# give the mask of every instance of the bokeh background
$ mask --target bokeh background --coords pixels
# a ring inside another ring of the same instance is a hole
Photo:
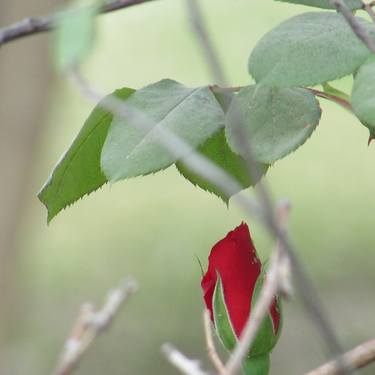
[[[1,197],[2,201],[1,286],[2,327],[1,375],[37,375],[51,373],[82,302],[90,300],[100,305],[108,291],[129,274],[139,282],[140,289],[121,313],[110,331],[99,339],[75,374],[106,375],[177,374],[160,354],[161,343],[172,342],[188,355],[202,360],[207,366],[201,316],[203,306],[200,285],[200,270],[196,256],[206,265],[208,254],[213,244],[245,219],[249,224],[258,250],[263,260],[269,256],[273,243],[264,230],[232,203],[228,208],[216,197],[192,186],[172,167],[163,172],[106,186],[61,213],[47,227],[46,212],[36,195],[55,163],[77,133],[93,106],[79,95],[73,86],[53,68],[49,36],[37,36],[7,45],[0,52],[1,128]],[[368,132],[354,117],[335,105],[322,101],[323,117],[320,125],[306,145],[271,168],[266,177],[275,199],[288,198],[293,204],[291,230],[301,259],[318,289],[345,348],[349,348],[375,336],[375,243],[373,215],[375,211],[374,146],[367,147]],[[188,85],[204,85],[213,82],[189,25],[185,2],[181,0],[160,0],[100,17],[95,50],[84,66],[84,71],[93,83],[106,93],[122,86],[138,88],[167,76]],[[249,52],[263,34],[282,20],[309,9],[267,0],[207,0],[202,3],[206,19],[228,77],[232,85],[245,85],[251,82],[246,67]],[[297,296],[285,304],[284,333],[273,355],[272,375],[298,375],[324,362],[327,357],[326,346]],[[27,2],[2,0],[0,4],[0,21],[5,24],[30,14],[42,14],[58,8],[62,2],[37,0]],[[347,79],[336,84],[348,90],[351,81]],[[375,365],[360,373],[374,374]]]

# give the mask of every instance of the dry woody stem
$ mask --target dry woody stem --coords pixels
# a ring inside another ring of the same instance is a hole
[[[77,366],[85,353],[97,337],[108,329],[121,306],[128,300],[129,296],[135,292],[137,287],[133,280],[127,280],[118,288],[109,293],[106,302],[100,310],[94,311],[93,305],[90,303],[83,304],[79,315],[74,325],[71,333],[66,341],[60,360],[53,375],[70,375]]]
[[[360,369],[374,362],[375,360],[375,338],[358,346],[344,355],[345,361],[350,364],[352,368],[356,369]],[[305,374],[306,375],[339,375],[340,373],[337,365],[337,361],[332,361],[320,367]]]
[[[0,29],[0,45],[25,37],[49,31],[55,28],[56,14],[51,14],[46,16],[32,17],[26,18],[7,27]],[[116,0],[105,4],[100,8],[99,14],[103,14],[115,11],[155,0]]]
[[[209,375],[211,374],[201,369],[200,362],[194,359],[191,359],[187,357],[170,344],[164,344],[162,347],[162,351],[170,363],[176,367],[180,372],[186,375]]]
[[[207,353],[212,363],[219,375],[225,375],[225,367],[218,354],[216,350],[212,334],[211,326],[211,322],[208,310],[206,308],[203,313],[203,317],[204,329],[206,343]]]

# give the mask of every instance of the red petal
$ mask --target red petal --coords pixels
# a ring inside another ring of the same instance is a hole
[[[239,337],[246,323],[250,313],[250,306],[253,293],[256,282],[261,271],[261,264],[257,256],[256,251],[251,239],[248,227],[244,222],[215,245],[212,249],[209,259],[209,265],[208,270],[202,280],[201,284],[204,291],[204,296],[207,307],[211,313],[211,319],[213,319],[212,304],[212,299],[217,277],[217,272],[219,273],[223,284],[224,297],[234,329],[238,337]]]

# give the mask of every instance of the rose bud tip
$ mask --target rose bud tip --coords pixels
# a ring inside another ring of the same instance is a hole
[[[259,259],[248,228],[247,224],[243,222],[236,228],[227,234],[225,238],[217,242],[213,247],[208,259],[208,269],[202,279],[201,284],[204,294],[204,299],[212,321],[223,344],[228,350],[233,350],[251,314],[252,309],[258,298],[266,273]],[[281,331],[281,311],[279,298],[275,297],[267,315],[259,328],[257,336],[250,350],[244,365],[244,372],[254,375],[267,375],[269,367],[269,354],[275,346]]]

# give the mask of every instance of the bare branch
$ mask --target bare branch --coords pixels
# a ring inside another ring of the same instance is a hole
[[[184,374],[187,375],[211,375],[208,373],[201,369],[200,362],[196,360],[187,358],[187,357],[170,344],[164,344],[162,347],[162,351],[170,363],[172,364]]]
[[[207,350],[208,355],[212,363],[217,371],[219,375],[224,375],[225,373],[225,368],[216,350],[215,345],[213,339],[211,327],[211,322],[209,313],[207,309],[205,309],[203,313],[203,319],[205,338]]]
[[[53,29],[57,18],[57,14],[52,14],[45,16],[33,17],[29,17],[1,29],[0,30],[0,46],[6,43],[25,37],[49,31]],[[101,8],[98,14],[103,14],[119,10],[155,0],[116,0],[104,4]]]
[[[129,296],[135,292],[137,287],[133,280],[127,280],[123,285],[109,293],[106,302],[100,310],[95,312],[92,304],[87,303],[82,305],[80,313],[70,335],[66,341],[59,363],[53,375],[70,375],[77,366],[85,353],[99,334],[102,333],[109,327],[120,308],[127,300]]]
[[[355,34],[366,46],[371,52],[375,53],[375,45],[373,41],[367,32],[357,20],[356,18],[350,10],[346,5],[343,0],[331,0],[331,2],[335,7],[338,12],[342,14]]]
[[[202,51],[205,56],[207,62],[213,77],[219,85],[225,85],[225,77],[224,72],[219,59],[217,53],[216,49],[207,31],[200,7],[198,5],[197,0],[187,0],[187,4],[191,20],[192,29],[199,37],[199,41],[202,48]]]
[[[352,350],[348,352],[343,356],[346,362],[350,364],[352,368],[359,369],[364,367],[374,362],[375,362],[375,339],[358,346]],[[320,367],[305,374],[306,375],[338,375],[340,374],[338,365],[337,361],[332,361]]]

